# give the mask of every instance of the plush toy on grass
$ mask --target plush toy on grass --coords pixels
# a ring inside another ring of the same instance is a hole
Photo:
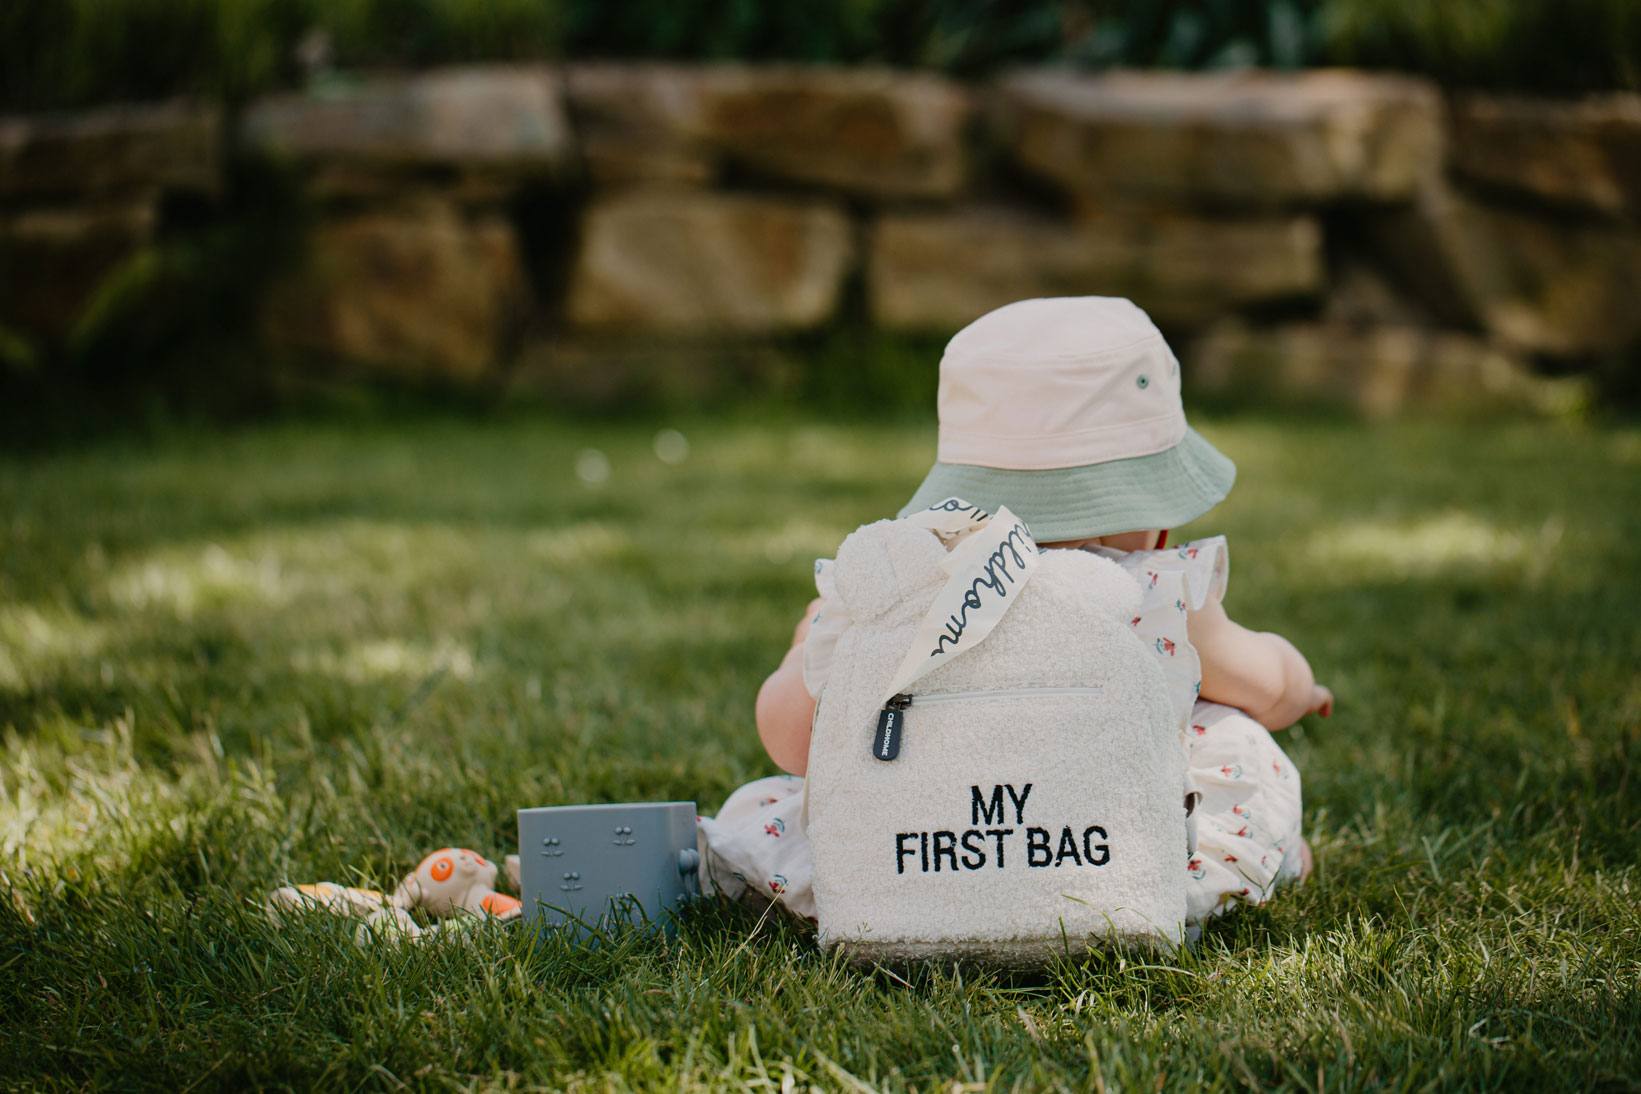
[[[427,855],[390,896],[376,890],[349,887],[327,882],[282,887],[269,896],[265,909],[277,922],[285,912],[318,909],[362,921],[355,939],[362,943],[372,937],[415,939],[459,925],[464,927],[488,921],[509,922],[522,916],[521,901],[494,888],[499,868],[473,850],[446,847]],[[421,927],[409,913],[417,908],[444,922],[428,928]]]
[[[327,882],[280,887],[271,894],[264,905],[267,913],[278,924],[287,913],[314,910],[323,910],[342,917],[364,920],[356,939],[363,943],[367,931],[379,935],[418,937],[424,932],[405,909],[395,906],[387,895],[377,890],[349,887]]]
[[[377,890],[349,887],[329,882],[283,886],[270,894],[265,906],[271,915],[286,910],[322,909],[339,915],[364,916],[391,906],[389,896]]]
[[[402,908],[420,908],[438,918],[457,911],[505,920],[516,918],[523,912],[519,899],[497,891],[494,886],[498,873],[498,866],[469,849],[444,848],[427,855],[410,874],[405,877],[391,898],[392,905]]]

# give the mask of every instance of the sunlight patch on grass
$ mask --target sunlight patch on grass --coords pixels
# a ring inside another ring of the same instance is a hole
[[[119,571],[108,581],[109,596],[118,608],[140,610],[163,608],[186,620],[203,607],[240,603],[270,606],[285,605],[301,593],[312,590],[318,575],[287,568],[279,553],[266,549],[254,552],[232,551],[214,542],[197,551],[170,551]]]
[[[838,430],[818,427],[804,427],[791,433],[789,460],[794,470],[829,479],[846,478],[899,479],[913,485],[927,470],[934,456],[934,430],[926,429],[927,446],[915,444],[879,445],[862,445],[857,436],[844,436]],[[899,431],[912,433],[915,440],[918,430],[900,427]]]
[[[113,856],[106,853],[116,843],[115,834],[128,830],[139,816],[144,826],[164,818],[181,825],[183,814],[177,783],[138,763],[132,752],[132,721],[122,716],[106,730],[66,730],[80,737],[86,748],[65,762],[58,748],[13,735],[0,755],[0,861],[21,871],[90,850],[105,852],[96,856],[98,867],[114,868]]]
[[[708,435],[692,450],[690,466],[694,474],[739,474],[790,481],[799,474],[807,481],[830,482],[857,480],[904,482],[908,490],[927,469],[935,451],[933,421],[925,427],[901,424],[862,429],[825,425],[803,425],[788,429],[739,430]]]
[[[1503,573],[1516,572],[1535,582],[1555,563],[1564,532],[1563,522],[1553,515],[1536,528],[1498,525],[1468,512],[1452,511],[1403,521],[1365,520],[1349,521],[1321,529],[1308,537],[1300,557],[1323,569],[1338,568],[1351,581],[1361,577],[1424,578],[1464,572]]]
[[[107,596],[119,610],[163,611],[185,620],[209,610],[235,606],[282,608],[306,600],[329,602],[360,590],[413,588],[447,571],[473,566],[476,557],[473,536],[439,523],[409,524],[361,520],[345,520],[313,526],[277,527],[246,537],[168,546],[120,566],[106,581]]]
[[[352,643],[344,651],[300,651],[293,656],[292,664],[299,672],[320,673],[358,684],[372,683],[393,678],[423,679],[437,672],[447,671],[457,679],[466,682],[474,680],[481,672],[471,650],[447,637],[432,646],[391,638]]]
[[[812,563],[815,559],[835,554],[837,546],[850,530],[795,516],[777,527],[755,533],[736,546],[735,554],[754,559],[760,558],[776,565]],[[721,538],[712,543],[710,550],[706,542],[691,544],[706,552],[721,553],[725,547]]]
[[[108,641],[107,628],[71,614],[57,613],[48,614],[28,605],[0,605],[0,688],[21,691],[31,686],[31,681],[50,676],[65,662],[93,658]]]
[[[1611,439],[1609,447],[1612,458],[1618,462],[1629,464],[1641,464],[1641,431],[1628,431],[1615,434]]]
[[[600,522],[589,521],[556,528],[543,528],[529,533],[526,541],[529,551],[540,560],[561,565],[568,565],[615,556],[630,547],[632,542],[630,537]]]

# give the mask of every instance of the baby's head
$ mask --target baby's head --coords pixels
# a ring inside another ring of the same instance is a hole
[[[1162,531],[1200,517],[1225,497],[1235,477],[1235,466],[1187,425],[1181,401],[1179,364],[1149,316],[1125,298],[1069,297],[1019,301],[986,314],[959,332],[949,343],[940,364],[938,461],[900,515],[904,516],[954,495],[992,512],[1004,505],[1027,522],[1039,544],[1074,545],[1094,540],[1125,550],[1158,545]]]

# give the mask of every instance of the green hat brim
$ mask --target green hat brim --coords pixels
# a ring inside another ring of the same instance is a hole
[[[1236,466],[1190,427],[1177,445],[1153,454],[1076,467],[1041,470],[1011,470],[937,462],[899,515],[903,517],[950,497],[958,497],[993,513],[1004,505],[1025,522],[1038,542],[1059,542],[1142,529],[1178,527],[1201,516],[1225,498],[1235,480]]]

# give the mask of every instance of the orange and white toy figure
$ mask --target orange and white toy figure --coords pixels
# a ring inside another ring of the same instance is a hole
[[[281,887],[270,895],[264,907],[277,922],[285,913],[316,909],[361,921],[355,939],[362,944],[373,936],[395,940],[437,934],[456,925],[455,921],[511,921],[523,915],[521,901],[494,889],[499,867],[474,851],[460,848],[443,848],[426,856],[392,894],[324,882]],[[423,929],[410,914],[416,908],[447,922]]]
[[[388,895],[376,890],[350,887],[328,882],[284,886],[270,894],[265,907],[272,916],[283,910],[321,909],[343,916],[368,916],[384,909],[400,910],[392,906]],[[407,913],[405,919],[410,922]]]
[[[395,907],[407,909],[420,908],[437,918],[460,912],[509,920],[522,914],[522,903],[516,898],[497,891],[494,887],[498,874],[498,866],[472,850],[457,848],[444,848],[427,855],[403,881],[390,899]]]

